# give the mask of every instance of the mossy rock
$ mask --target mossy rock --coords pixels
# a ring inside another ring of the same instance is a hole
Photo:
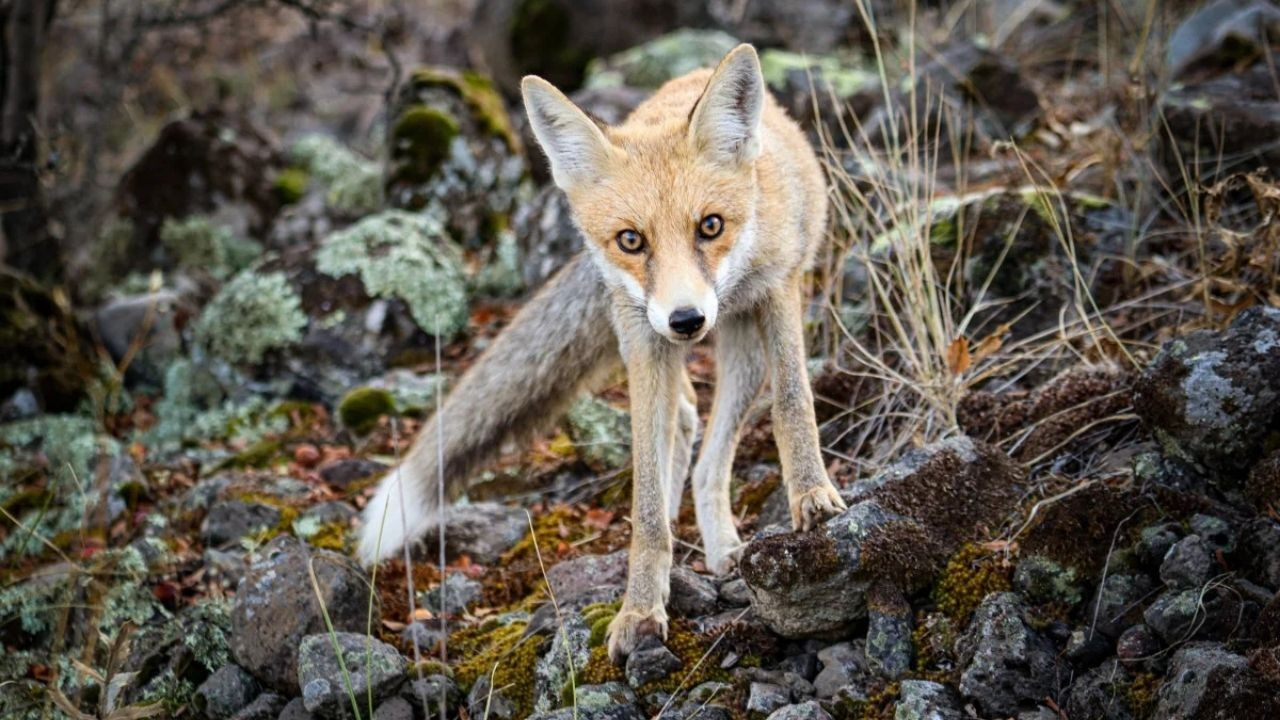
[[[343,425],[359,435],[364,435],[373,429],[382,416],[394,414],[396,409],[395,397],[390,392],[381,388],[361,387],[348,392],[338,404],[338,413]]]
[[[426,182],[432,178],[449,153],[451,143],[459,131],[458,121],[448,111],[423,105],[416,105],[408,108],[397,118],[392,128],[391,151],[392,181]]]
[[[310,183],[310,175],[304,168],[292,167],[283,170],[277,175],[275,185],[277,194],[283,204],[292,204],[298,202],[304,195]]]
[[[721,31],[683,28],[669,33],[604,59],[593,60],[586,68],[586,87],[595,88],[624,86],[655,89],[672,79],[702,68],[713,67],[731,50],[740,43],[737,39]]]
[[[410,82],[419,87],[444,87],[456,92],[471,108],[474,119],[490,134],[501,138],[512,151],[520,151],[519,137],[515,132],[501,96],[488,76],[472,70],[465,70],[459,73],[440,67],[424,67],[414,71]]]

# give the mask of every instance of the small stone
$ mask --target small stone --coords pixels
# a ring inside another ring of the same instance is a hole
[[[821,698],[832,698],[840,688],[852,685],[863,686],[872,675],[865,653],[865,641],[854,641],[834,644],[817,652],[817,658],[823,666],[813,682],[817,696]]]
[[[950,688],[936,682],[920,680],[902,680],[899,685],[899,694],[894,713],[895,720],[961,720],[963,716],[958,699]]]
[[[1181,648],[1174,655],[1168,677],[1159,689],[1157,706],[1153,717],[1198,720],[1245,717],[1268,718],[1280,716],[1280,694],[1255,672],[1244,657],[1230,652],[1218,643],[1192,643]]]
[[[326,465],[320,470],[321,479],[328,484],[343,489],[347,489],[351,486],[365,480],[371,480],[384,473],[389,469],[385,464],[362,458],[351,458],[336,461]]]
[[[1147,527],[1142,529],[1136,549],[1145,566],[1153,571],[1159,567],[1169,550],[1182,536],[1181,528],[1176,523],[1165,523],[1160,525]]]
[[[622,550],[606,555],[584,555],[555,565],[547,570],[546,577],[552,593],[561,603],[579,594],[597,587],[609,585],[622,586],[626,583],[627,563],[627,550]]]
[[[884,593],[874,588],[869,595],[870,604],[869,609],[867,639],[865,650],[868,666],[884,678],[897,679],[911,668],[914,653],[912,637],[914,625],[911,609],[899,591],[892,591],[897,596],[888,602],[879,599]]]
[[[442,640],[447,640],[449,633],[447,629],[442,629],[438,621],[415,621],[405,627],[400,634],[404,645],[411,648],[416,646],[420,653],[431,654]]]
[[[1154,655],[1162,649],[1162,643],[1151,628],[1144,624],[1137,624],[1127,629],[1121,634],[1116,643],[1116,652],[1119,659],[1130,662],[1141,661]]]
[[[1235,550],[1237,540],[1235,531],[1227,521],[1219,517],[1196,513],[1188,521],[1191,531],[1202,539],[1211,552],[1228,554]]]
[[[1131,680],[1130,675],[1120,663],[1113,659],[1077,677],[1066,694],[1065,706],[1067,717],[1074,718],[1106,718],[1110,720],[1133,720],[1127,699],[1116,692],[1115,688],[1127,686]]]
[[[302,467],[307,468],[313,467],[321,460],[321,454],[314,444],[306,443],[302,443],[294,448],[294,461]]]
[[[745,607],[750,605],[752,596],[746,583],[741,577],[736,577],[720,585],[719,598],[726,605],[733,608]]]
[[[231,720],[277,720],[286,706],[287,699],[272,692],[262,692],[251,703],[243,708],[234,715]]]
[[[309,635],[303,638],[298,649],[298,681],[306,709],[322,718],[346,718],[351,712],[350,693],[360,700],[372,696],[374,703],[385,699],[400,686],[407,672],[407,662],[395,648],[370,637],[355,633],[339,632],[331,635],[326,633]]]
[[[831,720],[831,715],[825,711],[817,701],[809,701],[802,703],[790,705],[780,708],[768,715],[767,720]]]
[[[315,720],[315,716],[306,710],[303,700],[299,696],[287,702],[281,711],[277,720]]]
[[[779,685],[761,682],[752,682],[749,687],[746,709],[748,713],[759,713],[767,715],[791,703],[791,695],[788,689]]]
[[[413,679],[401,686],[399,695],[413,706],[415,713],[429,720],[439,716],[441,697],[445,702],[446,716],[450,716],[465,703],[465,698],[456,683],[450,678],[444,675],[437,674]]]
[[[810,682],[816,678],[819,668],[818,658],[816,652],[802,652],[802,653],[785,658],[778,665],[779,669],[792,673]]]
[[[537,660],[534,670],[534,712],[549,712],[561,704],[563,688],[569,684],[573,672],[586,666],[590,656],[590,642],[591,630],[579,613],[566,614],[558,627],[552,630],[552,638],[549,650]]]
[[[667,607],[679,615],[686,617],[698,617],[714,613],[717,609],[717,601],[719,594],[712,580],[683,566],[676,565],[671,568],[670,577],[670,593]]]
[[[480,582],[469,577],[464,572],[454,571],[446,575],[444,582],[426,593],[425,598],[425,607],[435,613],[440,613],[442,608],[446,614],[453,615],[461,614],[479,599],[484,587]]]
[[[400,697],[391,697],[380,704],[374,712],[372,716],[372,720],[414,720],[415,716],[413,706],[406,700]]]
[[[208,677],[197,689],[193,699],[193,705],[211,720],[225,720],[250,704],[259,693],[258,684],[250,674],[237,665],[231,664],[221,667]]]
[[[1156,598],[1144,613],[1145,622],[1165,643],[1169,644],[1190,639],[1197,617],[1201,612],[1201,592],[1195,588],[1185,590],[1167,590]]]
[[[1154,585],[1148,576],[1141,574],[1110,574],[1103,580],[1093,601],[1087,609],[1087,617],[1092,619],[1094,631],[1110,637],[1117,637],[1126,629],[1141,619],[1141,614],[1138,610],[1140,602],[1150,593]]]
[[[491,564],[499,561],[504,553],[526,536],[529,531],[527,515],[523,509],[492,502],[478,502],[465,505],[456,505],[449,508],[446,519],[446,556],[452,559],[464,554],[480,564]],[[428,557],[434,557],[438,550],[438,539],[436,533],[429,533],[424,539],[424,549]]]
[[[637,688],[650,682],[662,679],[683,667],[682,661],[663,645],[659,638],[651,635],[642,638],[627,659],[625,667],[625,674],[628,684],[633,688]]]
[[[482,674],[473,684],[467,696],[467,707],[469,715],[474,718],[487,718],[491,720],[513,720],[519,716],[519,708],[508,696],[505,690],[501,688],[491,689],[489,676]]]
[[[595,685],[582,685],[575,688],[576,704],[579,710],[599,710],[616,705],[633,705],[636,701],[636,697],[632,689],[620,682],[611,682]]]
[[[1160,577],[1169,587],[1181,589],[1202,587],[1213,574],[1214,562],[1208,545],[1197,535],[1189,535],[1172,546],[1160,566]]]
[[[961,693],[972,700],[987,715],[1005,716],[1017,712],[1023,703],[1037,702],[1051,692],[1057,677],[1056,653],[1051,643],[1028,626],[1024,619],[1026,609],[1017,594],[1005,592],[988,595],[975,612],[968,631],[956,642],[956,655],[962,669],[958,686]]]
[[[280,510],[272,506],[261,503],[251,503],[238,500],[216,502],[210,509],[201,526],[201,536],[206,545],[218,548],[235,543],[244,538],[262,534],[278,525],[282,516]]]
[[[1112,644],[1106,635],[1096,632],[1092,634],[1083,629],[1075,629],[1071,634],[1064,651],[1064,656],[1078,667],[1093,667],[1107,657],[1112,652]]]
[[[1034,555],[1020,559],[1013,577],[1013,587],[1032,604],[1058,603],[1072,608],[1082,600],[1078,584],[1077,574],[1074,568],[1066,567],[1044,556]]]

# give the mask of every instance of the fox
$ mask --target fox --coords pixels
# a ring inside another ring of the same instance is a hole
[[[633,469],[627,582],[621,608],[608,627],[608,656],[620,664],[647,634],[666,639],[673,528],[690,474],[695,513],[708,569],[718,574],[731,571],[743,546],[730,505],[732,461],[751,407],[767,381],[771,389],[773,430],[794,529],[808,531],[846,508],[823,463],[804,346],[805,280],[826,232],[828,192],[821,165],[802,130],[767,91],[756,50],[745,43],[730,51],[715,68],[698,70],[668,81],[617,126],[609,127],[586,113],[550,83],[533,75],[522,79],[521,94],[533,135],[547,158],[553,182],[565,195],[585,247],[533,295],[446,397],[439,412],[425,423],[398,467],[383,477],[364,511],[357,554],[367,565],[388,558],[433,529],[442,499],[453,503],[465,491],[468,478],[508,443],[528,440],[560,417],[574,399],[624,367],[629,388]],[[716,376],[712,405],[695,464],[691,455],[700,430],[694,390],[685,365],[690,348],[713,332]]]

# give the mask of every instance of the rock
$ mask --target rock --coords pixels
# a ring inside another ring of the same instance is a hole
[[[1124,661],[1135,662],[1151,657],[1160,651],[1162,647],[1161,641],[1150,627],[1144,624],[1137,624],[1126,629],[1118,638],[1116,644],[1116,653],[1118,658]]]
[[[741,40],[765,47],[785,47],[810,54],[829,52],[839,47],[852,44],[864,28],[856,6],[836,0],[817,0],[813,2],[799,3],[782,0],[758,0],[742,5],[729,0],[712,0],[707,7],[711,16],[716,22]],[[884,6],[876,7],[876,3],[868,3],[869,11],[878,16]]]
[[[1091,628],[1098,633],[1113,638],[1118,637],[1128,628],[1141,620],[1140,603],[1151,591],[1154,585],[1148,576],[1140,574],[1128,574],[1118,573],[1109,575],[1103,580],[1093,601],[1088,607],[1092,621]]]
[[[951,689],[939,683],[922,680],[904,680],[899,683],[899,697],[895,705],[894,720],[961,720],[963,716],[959,700]]]
[[[269,692],[262,692],[253,701],[232,716],[232,720],[278,720],[287,704],[287,699],[282,696]]]
[[[733,608],[746,607],[750,605],[751,599],[750,589],[744,580],[739,577],[735,577],[721,584],[719,591],[719,599],[726,605]]]
[[[1110,720],[1133,720],[1128,693],[1121,691],[1130,685],[1132,680],[1127,670],[1113,659],[1079,676],[1066,693],[1065,709],[1068,717],[1075,718],[1106,718]]]
[[[645,716],[638,708],[631,704],[616,704],[606,707],[588,710],[581,708],[563,708],[549,712],[536,714],[529,716],[531,720],[642,720]]]
[[[1266,513],[1271,508],[1280,507],[1280,449],[1272,452],[1252,469],[1246,481],[1245,490],[1246,497],[1259,512]]]
[[[251,703],[259,694],[259,686],[252,676],[237,665],[230,664],[220,668],[212,674],[197,688],[192,700],[193,706],[211,720],[224,720],[231,717]]]
[[[791,673],[812,683],[818,674],[819,662],[816,652],[803,652],[789,656],[779,662],[778,667],[782,671]]]
[[[503,554],[523,538],[529,531],[528,519],[523,509],[492,502],[480,502],[463,505],[457,505],[449,507],[446,524],[446,555],[453,560],[464,554],[483,564],[491,564],[499,561]],[[430,533],[424,540],[424,552],[426,557],[434,558],[438,550],[436,533]]]
[[[631,688],[621,682],[609,682],[596,685],[580,685],[575,688],[575,696],[578,709],[590,711],[599,710],[618,705],[633,705],[636,701],[636,697]]]
[[[1030,602],[1036,604],[1057,603],[1072,608],[1082,600],[1078,584],[1077,574],[1074,568],[1064,567],[1050,559],[1039,555],[1023,557],[1019,562],[1013,576],[1013,587]]]
[[[622,550],[606,555],[586,555],[556,564],[547,570],[546,578],[552,594],[562,603],[569,599],[591,589],[603,586],[620,586],[625,584],[627,569],[627,550]]]
[[[683,662],[662,644],[661,640],[655,636],[650,635],[641,640],[626,660],[625,671],[627,682],[632,688],[637,688],[650,682],[662,679],[683,668]]]
[[[244,538],[260,535],[278,526],[282,517],[280,510],[273,506],[262,503],[229,500],[216,503],[210,509],[201,526],[201,536],[206,544],[218,548],[235,543]]]
[[[989,715],[1008,715],[1035,703],[1052,692],[1057,674],[1056,653],[1051,643],[1030,628],[1024,620],[1025,608],[1017,594],[1005,592],[988,595],[975,612],[969,628],[955,646],[961,672],[958,689],[966,697],[973,700],[980,710]]]
[[[1248,575],[1250,579],[1273,590],[1280,590],[1280,524],[1270,518],[1260,517],[1249,521],[1245,526],[1242,535],[1241,546]]]
[[[1144,613],[1145,623],[1166,643],[1173,643],[1189,639],[1194,629],[1194,623],[1201,610],[1201,597],[1199,589],[1188,589],[1184,590],[1170,590],[1163,593],[1156,598]]]
[[[384,473],[389,469],[386,465],[375,461],[362,458],[349,458],[335,461],[321,468],[319,473],[323,481],[344,490],[361,481],[370,480]]]
[[[1172,546],[1166,555],[1160,567],[1160,577],[1170,588],[1198,588],[1208,581],[1214,573],[1214,562],[1207,544],[1197,535],[1189,535]]]
[[[420,652],[430,654],[442,640],[447,640],[448,631],[440,627],[438,622],[429,622],[413,621],[401,633],[402,642],[409,647],[416,645]]]
[[[417,211],[434,204],[444,211],[451,238],[470,248],[495,247],[515,208],[518,188],[526,170],[519,138],[513,130],[502,98],[485,75],[474,71],[456,72],[448,68],[425,67],[412,71],[401,86],[391,112],[393,119],[389,128],[385,196],[390,207]],[[504,221],[495,223],[495,215]]]
[[[463,572],[455,571],[449,573],[442,584],[428,591],[425,596],[425,607],[438,613],[443,609],[444,614],[454,615],[462,613],[478,600],[484,588],[480,582],[469,577]]]
[[[588,65],[585,88],[594,88],[622,86],[649,89],[656,89],[670,80],[701,68],[713,67],[740,42],[722,31],[682,28],[603,59],[598,59]]]
[[[682,565],[673,565],[670,575],[670,593],[667,604],[668,609],[684,617],[698,617],[714,613],[717,609],[717,601],[719,594],[711,579],[697,573]]]
[[[109,299],[94,312],[93,321],[103,345],[118,363],[132,351],[136,352],[128,365],[127,378],[156,387],[162,384],[165,369],[183,348],[178,319],[195,311],[172,290],[159,291]]]
[[[401,697],[392,697],[379,704],[372,716],[372,720],[415,720],[414,708],[409,702]]]
[[[1208,550],[1212,554],[1220,552],[1226,554],[1234,551],[1237,540],[1235,531],[1229,522],[1218,517],[1197,513],[1192,516],[1188,522],[1191,532],[1197,535],[1202,539]]]
[[[781,708],[791,703],[791,692],[786,688],[778,685],[762,682],[752,682],[749,687],[746,705],[746,711],[750,714],[758,713],[768,715]]]
[[[526,287],[532,289],[539,287],[583,248],[582,236],[573,221],[568,201],[561,190],[552,184],[548,184],[533,199],[518,206],[513,219],[516,236],[521,243],[522,277]]]
[[[1167,453],[1210,470],[1222,489],[1237,491],[1248,468],[1261,457],[1264,439],[1280,425],[1280,309],[1257,307],[1242,312],[1223,333],[1203,329],[1168,342],[1135,383],[1134,409]]]
[[[573,442],[575,451],[580,459],[597,472],[620,469],[629,465],[631,441],[629,413],[591,395],[583,395],[571,405],[564,418],[568,435]]]
[[[298,697],[289,701],[284,707],[279,715],[278,720],[314,720],[314,716],[306,710],[302,698]]]
[[[467,709],[470,716],[480,718],[491,718],[495,720],[513,720],[518,717],[518,706],[508,696],[503,688],[491,689],[489,675],[481,675],[473,684],[467,696]]]
[[[590,643],[591,629],[578,613],[566,614],[560,626],[552,631],[552,638],[549,650],[537,660],[534,669],[534,712],[548,712],[560,706],[565,688],[570,682],[571,674],[585,668],[591,654]]]
[[[1141,530],[1138,542],[1135,549],[1144,566],[1153,571],[1157,570],[1172,547],[1182,536],[1181,528],[1175,523],[1165,523],[1155,526],[1146,527]]]
[[[1245,658],[1228,651],[1218,643],[1192,643],[1178,650],[1174,655],[1168,677],[1160,687],[1154,717],[1196,720],[1223,719],[1245,717],[1274,717],[1280,714],[1280,695],[1250,668]]]
[[[910,669],[914,656],[913,640],[914,622],[910,605],[897,589],[882,583],[872,589],[868,596],[869,602],[867,639],[865,650],[868,666],[882,677],[892,680],[898,678]]]
[[[298,646],[297,677],[306,710],[324,719],[350,717],[352,712],[349,694],[353,694],[359,703],[370,697],[375,704],[390,696],[404,680],[407,670],[407,660],[393,647],[377,640],[357,633],[339,632],[332,635],[325,633],[306,635]]]
[[[298,646],[304,636],[326,631],[325,618],[321,611],[321,602],[335,631],[364,631],[369,621],[369,587],[365,575],[349,558],[332,552],[312,549],[290,536],[281,536],[265,547],[238,587],[231,614],[231,649],[236,662],[265,684],[289,696],[299,693],[297,662]],[[376,602],[373,607],[372,623],[375,628],[381,623]],[[319,598],[313,587],[309,568],[314,570]]]
[[[845,492],[850,508],[811,533],[780,533],[754,539],[745,547],[739,565],[741,575],[752,591],[752,607],[758,617],[775,632],[785,637],[812,637],[842,631],[867,613],[865,593],[878,578],[892,579],[908,594],[925,586],[942,563],[944,556],[983,527],[1001,521],[1014,502],[1016,485],[1021,481],[1021,471],[995,448],[959,436],[911,453],[876,477],[858,483]]]
[[[446,711],[450,715],[463,705],[465,698],[455,682],[445,675],[431,675],[426,677],[412,679],[401,687],[400,696],[412,705],[416,714],[427,720],[438,716],[440,708],[440,698],[444,698]]]
[[[769,714],[767,720],[831,720],[832,716],[815,700],[782,707]]]
[[[1267,34],[1269,28],[1273,34],[1280,31],[1280,9],[1266,0],[1219,0],[1210,3],[1186,17],[1170,35],[1166,55],[1166,63],[1171,77],[1178,78],[1195,68],[1230,66],[1241,57],[1268,52]]]
[[[865,652],[865,644],[862,640],[835,644],[818,651],[817,657],[822,666],[813,683],[817,696],[824,699],[833,697],[841,688],[854,685],[863,687],[873,676]]]

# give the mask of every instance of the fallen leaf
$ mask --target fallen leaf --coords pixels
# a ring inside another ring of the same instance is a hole
[[[958,337],[951,343],[947,349],[947,363],[949,368],[953,374],[960,374],[966,371],[972,365],[972,358],[969,350],[968,341],[963,337]]]

